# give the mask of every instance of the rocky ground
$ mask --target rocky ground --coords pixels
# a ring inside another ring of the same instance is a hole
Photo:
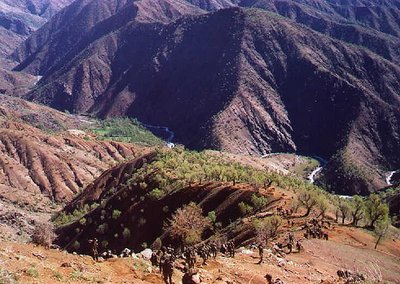
[[[264,275],[268,273],[289,283],[339,283],[336,274],[337,269],[347,269],[363,273],[371,280],[384,280],[388,283],[400,283],[400,239],[387,239],[375,250],[373,249],[374,239],[369,233],[362,230],[339,226],[332,231],[330,241],[324,241],[315,239],[304,241],[305,252],[285,255],[281,258],[266,252],[267,257],[263,264],[258,264],[258,253],[254,250],[239,248],[235,260],[221,255],[204,266],[198,261],[197,266],[204,283],[265,283]],[[5,283],[14,283],[5,279],[15,279],[20,283],[163,283],[157,268],[152,268],[150,262],[140,257],[118,258],[96,263],[88,256],[75,255],[57,250],[48,250],[28,244],[22,244],[7,242],[0,242],[0,256],[1,270],[0,279]],[[176,269],[174,275],[174,283],[181,283],[182,272]],[[176,266],[181,266],[177,261]]]

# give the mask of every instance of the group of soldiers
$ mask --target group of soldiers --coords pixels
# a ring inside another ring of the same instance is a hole
[[[306,230],[304,234],[304,237],[307,239],[311,237],[311,238],[315,238],[327,240],[329,239],[329,236],[327,232],[323,231],[324,225],[325,225],[325,221],[321,221],[317,220],[319,219],[313,218],[310,223],[307,223],[307,221],[303,227]]]
[[[291,209],[285,209],[281,206],[280,206],[276,208],[277,212],[277,216],[278,215],[282,217],[289,217],[293,214],[293,210]]]
[[[203,265],[207,265],[207,260],[211,258],[215,259],[217,256],[219,251],[224,254],[234,258],[235,252],[235,246],[233,242],[228,242],[220,247],[215,243],[204,244],[198,247],[188,247],[184,249],[182,254],[176,253],[174,249],[170,247],[164,247],[160,250],[153,253],[150,260],[153,266],[158,267],[163,277],[166,284],[172,284],[172,277],[174,270],[174,264],[175,260],[181,257],[185,260],[186,264],[182,281],[185,284],[190,284],[197,283],[199,278],[195,267],[198,255],[202,260]]]
[[[172,284],[172,277],[174,269],[174,262],[176,258],[175,252],[173,248],[169,247],[162,247],[159,251],[155,252],[153,252],[151,257],[150,260],[153,266],[155,266],[159,268],[161,274],[162,274],[164,281],[168,284]]]

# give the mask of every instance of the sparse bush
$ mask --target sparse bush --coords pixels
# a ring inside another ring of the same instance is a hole
[[[201,237],[203,233],[206,228],[210,227],[210,220],[206,217],[203,216],[203,212],[201,208],[197,205],[195,203],[191,202],[176,211],[166,226],[168,231],[171,236],[177,239],[184,244],[189,245],[195,244],[201,241]]]
[[[49,223],[38,223],[35,228],[33,233],[31,237],[32,241],[34,244],[42,246],[46,248],[49,248],[53,242],[55,237],[53,224]]]
[[[255,220],[253,223],[255,229],[258,242],[263,244],[266,245],[269,239],[276,237],[277,235],[278,230],[282,223],[282,219],[278,216],[274,215],[274,216],[263,218],[265,219],[259,220]]]
[[[125,241],[128,241],[131,237],[131,233],[129,229],[128,228],[124,228],[122,235]]]
[[[37,269],[38,268],[32,267],[30,267],[30,268],[26,270],[26,274],[31,277],[36,278],[40,277],[39,276],[39,273]]]
[[[75,241],[72,245],[72,247],[74,250],[78,250],[80,247],[80,242],[79,241]]]
[[[0,267],[0,284],[18,284],[16,275],[13,274],[9,272],[3,268]]]
[[[155,200],[159,200],[163,198],[165,195],[165,193],[161,190],[158,188],[156,188],[152,190],[148,195],[151,199]]]
[[[253,207],[257,210],[255,211],[259,211],[261,210],[267,205],[268,201],[266,197],[262,196],[258,196],[255,194],[254,193],[251,197],[251,201],[253,205]]]
[[[115,220],[119,218],[121,216],[122,212],[116,209],[114,210],[113,210],[112,214],[112,218]]]
[[[215,211],[210,211],[207,216],[211,223],[214,224],[215,224],[217,217]]]
[[[102,223],[104,224],[99,225],[96,231],[97,233],[101,234],[105,234],[108,230],[108,224],[106,223]]]
[[[57,281],[61,282],[63,279],[63,277],[61,273],[57,271],[56,270],[53,274],[53,276]]]
[[[253,212],[254,210],[254,208],[250,205],[249,205],[244,202],[240,202],[238,205],[240,211],[243,216],[245,216]]]

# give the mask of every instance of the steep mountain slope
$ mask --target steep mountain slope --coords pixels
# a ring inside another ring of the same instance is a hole
[[[103,117],[128,115],[152,125],[166,125],[174,131],[179,142],[194,148],[216,148],[238,153],[264,154],[270,152],[295,152],[321,156],[327,159],[335,155],[334,159],[325,170],[326,178],[323,182],[336,191],[365,193],[385,186],[385,172],[400,168],[399,153],[399,74],[400,50],[398,14],[399,6],[397,1],[385,1],[381,3],[318,1],[173,1],[169,0],[111,1],[81,0],[66,8],[15,52],[15,56],[21,63],[17,69],[45,76],[26,98],[77,113],[92,113]],[[270,11],[232,8],[205,15],[206,10],[214,10],[235,5],[259,8]]]
[[[47,75],[52,73],[55,66],[65,64],[66,57],[71,59],[94,41],[103,36],[116,30],[127,23],[132,20],[143,22],[166,22],[176,19],[185,14],[198,14],[204,12],[200,9],[183,0],[156,0],[158,1],[144,0],[135,1],[123,0],[104,1],[98,0],[80,0],[75,2],[57,15],[41,29],[30,38],[14,52],[13,57],[15,60],[22,63],[15,70],[23,70],[33,74]]]
[[[212,147],[239,153],[296,152],[321,155],[327,158],[342,150],[352,153],[358,149],[356,160],[373,176],[374,181],[371,186],[353,188],[353,192],[365,193],[372,189],[384,186],[383,170],[399,167],[398,153],[399,149],[399,111],[400,101],[397,91],[399,87],[400,67],[364,49],[351,46],[314,32],[291,21],[258,10],[227,9],[216,13],[198,17],[188,17],[167,25],[156,25],[131,22],[93,42],[70,61],[62,61],[52,69],[53,74],[45,77],[28,98],[59,108],[67,108],[75,112],[92,112],[102,116],[129,115],[154,125],[167,125],[176,132],[178,140],[194,148]],[[190,66],[190,72],[182,66]]]
[[[384,3],[374,3],[370,2],[360,3],[335,3],[332,1],[284,1],[280,0],[274,1],[267,1],[261,0],[257,1],[245,0],[240,3],[245,7],[261,8],[276,13],[305,25],[312,29],[343,41],[358,45],[363,46],[393,62],[399,63],[400,26],[399,24],[400,10],[396,1]]]
[[[15,48],[29,36],[33,32],[38,29],[49,19],[54,15],[62,8],[69,4],[74,0],[0,0],[0,62],[2,67],[10,67],[16,64],[8,56],[12,53]]]

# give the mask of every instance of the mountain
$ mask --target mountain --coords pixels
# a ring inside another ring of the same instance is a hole
[[[31,34],[38,29],[48,20],[61,9],[71,3],[74,0],[0,0],[0,63],[2,67],[10,67],[16,64],[9,57],[10,53]]]
[[[399,81],[400,75],[398,1],[371,2],[309,1],[147,1],[110,1],[83,0],[75,2],[57,15],[24,43],[14,54],[16,60],[22,63],[14,70],[45,76],[25,98],[76,113],[88,113],[101,117],[132,116],[148,124],[167,126],[175,132],[177,141],[195,149],[212,148],[237,153],[258,155],[273,152],[294,152],[312,156],[319,156],[331,161],[324,170],[320,183],[336,192],[365,194],[386,186],[386,173],[400,167],[399,152]]]

